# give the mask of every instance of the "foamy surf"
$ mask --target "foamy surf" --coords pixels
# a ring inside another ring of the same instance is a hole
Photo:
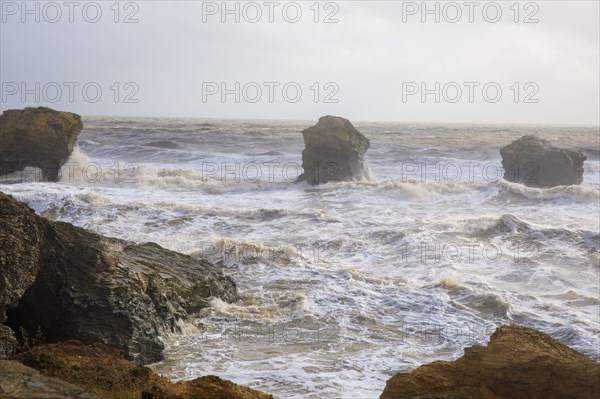
[[[80,145],[69,158],[70,174],[63,174],[58,184],[24,180],[17,174],[2,183],[2,190],[29,204],[36,212],[110,236],[138,242],[151,241],[180,252],[217,263],[237,281],[241,301],[230,305],[217,300],[183,328],[184,334],[166,336],[166,360],[153,366],[156,371],[177,380],[212,374],[286,398],[377,397],[390,375],[432,360],[457,358],[468,344],[483,343],[496,326],[507,323],[523,324],[546,332],[595,359],[600,359],[597,281],[600,241],[597,221],[600,165],[597,159],[587,160],[583,185],[536,189],[484,176],[485,164],[498,164],[497,151],[506,139],[494,127],[462,125],[452,129],[425,125],[361,124],[359,129],[370,137],[372,145],[366,156],[372,175],[368,181],[335,183],[314,187],[294,182],[299,170],[287,165],[301,164],[303,122],[158,120],[90,118],[80,136]],[[425,165],[434,172],[440,159],[447,163],[479,165],[457,180],[434,174],[404,174],[415,165]],[[539,128],[554,142],[591,147],[597,133],[588,129],[566,135],[558,128]],[[257,166],[264,168],[261,180],[253,178]],[[518,136],[522,130],[511,127],[506,134]]]

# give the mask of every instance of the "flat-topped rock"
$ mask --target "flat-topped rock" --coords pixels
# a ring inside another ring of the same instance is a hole
[[[332,181],[348,181],[369,179],[369,172],[364,159],[364,155],[370,145],[369,140],[352,125],[349,120],[335,116],[324,116],[319,119],[318,123],[302,132],[304,138],[305,148],[302,155],[304,173],[297,180],[304,181],[312,185],[320,184]]]
[[[0,176],[22,170],[27,166],[40,168],[44,179],[54,181],[58,180],[60,168],[68,159],[77,141],[78,135],[84,126],[79,115],[68,112],[60,112],[44,107],[19,110],[5,110],[0,117],[0,131],[2,135],[0,142]]]

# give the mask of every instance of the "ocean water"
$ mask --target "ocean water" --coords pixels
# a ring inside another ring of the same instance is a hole
[[[302,130],[317,121],[256,121],[86,117],[79,142],[58,183],[40,182],[35,168],[3,178],[0,189],[27,203],[40,214],[107,235],[138,242],[148,241],[219,264],[237,281],[241,300],[230,305],[217,300],[194,319],[182,325],[184,333],[167,336],[165,360],[151,367],[175,381],[211,374],[286,398],[378,398],[390,376],[433,360],[458,358],[466,346],[485,343],[497,325],[512,323],[538,328],[596,360],[600,359],[600,263],[600,168],[598,127],[354,123],[372,141],[366,157],[372,176],[369,181],[334,183],[313,187],[293,181],[301,172]],[[580,149],[588,155],[583,185],[545,189],[530,188],[502,180],[499,148],[525,134],[536,134],[559,146]]]

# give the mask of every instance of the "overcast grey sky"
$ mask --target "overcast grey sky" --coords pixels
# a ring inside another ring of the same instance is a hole
[[[115,115],[279,119],[315,119],[324,114],[342,115],[352,120],[511,123],[599,124],[599,36],[599,1],[581,1],[491,2],[427,2],[428,15],[420,2],[328,1],[269,2],[227,2],[232,14],[223,14],[223,2],[180,1],[90,2],[28,2],[24,10],[21,1],[1,1],[1,57],[2,109],[42,105],[87,115]],[[222,88],[230,91],[222,99]]]

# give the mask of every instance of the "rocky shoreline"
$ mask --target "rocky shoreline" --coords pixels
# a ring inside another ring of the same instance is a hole
[[[188,318],[209,305],[211,297],[230,302],[237,300],[237,291],[234,281],[213,264],[165,249],[154,243],[137,244],[99,235],[66,223],[51,221],[35,214],[31,208],[0,191],[0,323],[0,358],[15,359],[36,370],[17,365],[14,360],[0,360],[0,398],[31,398],[44,397],[177,399],[202,398],[264,399],[272,396],[212,376],[200,378],[187,383],[173,384],[141,365],[161,360],[164,347],[161,337],[168,333],[180,332],[178,322]],[[40,337],[32,344],[29,338],[37,335],[54,344],[43,345]],[[120,388],[120,381],[130,381]],[[124,391],[114,391],[113,384]],[[106,370],[106,379],[99,370]]]
[[[2,211],[0,244],[3,248],[1,276],[5,283],[0,291],[0,320],[17,332],[23,327],[31,335],[40,327],[45,336],[54,341],[78,339],[87,344],[98,342],[125,348],[128,356],[142,365],[160,360],[163,345],[159,337],[179,331],[178,323],[208,306],[211,298],[219,298],[227,302],[236,301],[237,293],[235,284],[216,265],[165,249],[154,243],[137,244],[99,235],[67,223],[55,222],[38,216],[26,205],[5,194],[0,194],[0,207]]]
[[[164,347],[161,336],[181,332],[180,324],[208,306],[214,297],[230,303],[239,299],[236,283],[214,264],[163,248],[156,243],[136,243],[100,235],[67,223],[51,221],[38,215],[27,205],[0,191],[0,398],[35,398],[266,399],[273,396],[210,375],[186,382],[174,383],[154,373],[144,365],[160,360]],[[600,395],[600,365],[542,332],[516,326],[502,326],[492,335],[488,346],[466,347],[464,356],[453,362],[436,362],[391,377],[381,395],[381,399],[474,399],[595,398]],[[316,126],[305,131],[304,166],[313,165],[313,173],[302,177],[310,184],[321,184],[333,180],[365,179],[368,172],[363,156],[370,142],[343,118],[324,116]],[[25,139],[35,141],[37,148],[45,148],[45,141],[61,142],[60,156],[56,159],[38,151],[30,160],[18,147],[16,139],[1,143],[3,158],[16,164],[15,169],[3,167],[3,172],[11,173],[19,168],[47,163],[53,165],[43,175],[52,181],[59,176],[54,172],[67,160],[81,128],[79,115],[44,109],[28,109],[19,114],[27,122],[20,126],[15,112],[4,113],[1,118],[3,134],[15,136],[32,131]],[[541,187],[559,184],[580,184],[584,158],[579,153],[562,151],[528,137],[527,142],[555,155],[557,165],[567,177],[557,183],[542,173]],[[501,152],[507,164],[541,162],[529,153],[518,152],[524,145],[517,143]],[[336,173],[324,180],[324,164],[337,166]],[[333,128],[333,144],[321,136]],[[341,147],[347,154],[336,153]]]
[[[239,399],[267,399],[273,396],[210,375],[186,382],[173,383],[142,365],[160,358],[163,346],[159,336],[166,331],[177,332],[177,320],[183,320],[207,305],[212,296],[235,302],[237,295],[235,284],[215,266],[165,249],[153,243],[136,244],[97,235],[67,223],[53,222],[37,215],[29,207],[10,196],[0,192],[0,316],[4,325],[0,325],[0,398],[8,398]],[[465,349],[464,356],[453,362],[440,361],[421,366],[409,373],[399,373],[388,381],[380,399],[473,399],[596,398],[600,392],[600,364],[536,330],[515,326],[502,326],[493,334],[487,347],[476,346]],[[18,341],[12,328],[20,335]]]

